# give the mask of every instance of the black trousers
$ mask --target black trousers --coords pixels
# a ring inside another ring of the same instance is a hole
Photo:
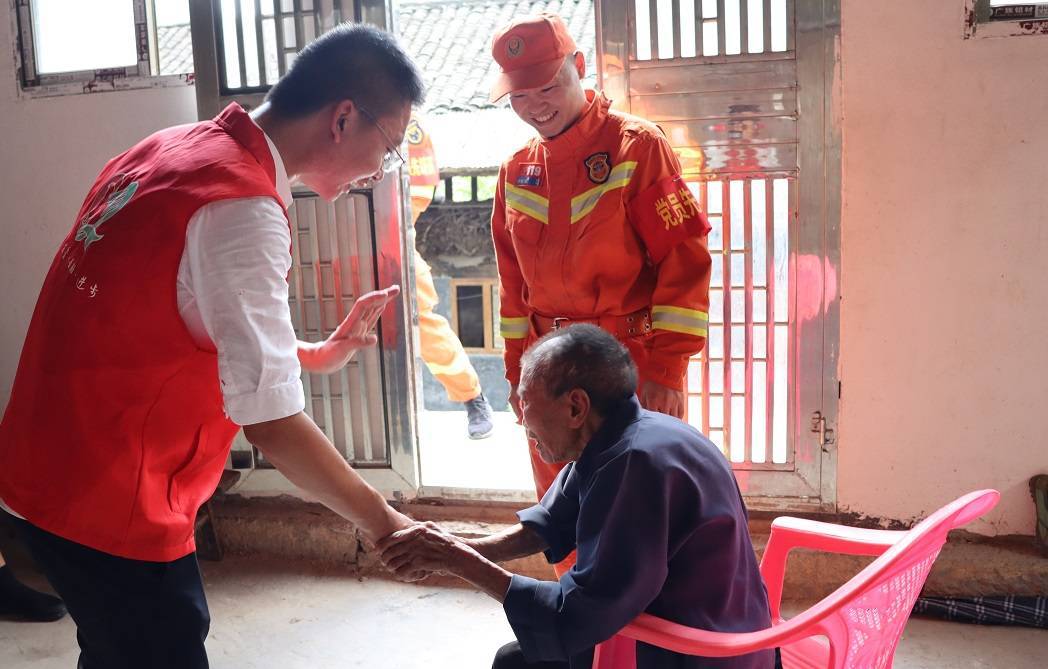
[[[492,669],[572,669],[584,667],[588,669],[592,664],[593,649],[572,659],[573,663],[566,661],[543,661],[535,663],[528,663],[525,659],[518,641],[514,641],[501,647],[497,652],[492,665]]]
[[[35,560],[64,601],[77,627],[77,639],[81,650],[78,669],[207,669],[208,663],[204,642],[209,629],[210,619],[196,556],[192,554],[171,562],[146,562],[112,556],[48,533],[24,521],[13,518],[14,523]]]

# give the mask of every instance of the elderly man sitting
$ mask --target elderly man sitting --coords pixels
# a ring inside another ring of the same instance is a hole
[[[635,395],[638,374],[627,350],[606,332],[592,325],[574,325],[545,335],[524,355],[519,393],[524,424],[546,462],[570,462],[538,505],[519,512],[519,525],[482,539],[458,539],[427,523],[397,532],[380,543],[384,561],[400,578],[413,579],[430,572],[450,573],[464,579],[501,602],[517,640],[499,650],[492,669],[523,667],[578,669],[590,666],[594,646],[610,637],[642,611],[708,631],[746,632],[771,626],[767,598],[748,533],[746,511],[728,462],[706,437],[676,418],[642,409]],[[637,651],[637,668],[772,668],[776,662],[770,650],[736,658],[693,658],[639,643]],[[557,582],[541,581],[508,572],[495,563],[543,551],[550,562],[557,562],[577,548],[577,564]]]

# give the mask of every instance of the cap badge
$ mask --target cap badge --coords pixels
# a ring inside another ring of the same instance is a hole
[[[405,136],[409,144],[416,145],[421,144],[424,138],[424,133],[416,119],[411,119],[406,130]]]
[[[506,43],[506,50],[509,57],[514,58],[518,57],[523,53],[525,46],[524,40],[518,36],[514,36]]]

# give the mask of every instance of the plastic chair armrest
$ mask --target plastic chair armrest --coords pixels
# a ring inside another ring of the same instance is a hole
[[[771,533],[760,566],[760,571],[766,586],[772,618],[779,618],[788,552],[794,548],[804,548],[848,554],[879,556],[908,533],[901,531],[892,531],[852,528],[834,524],[785,516],[774,519],[771,526]]]
[[[772,524],[769,542],[784,543],[790,548],[805,548],[845,554],[879,556],[906,535],[907,531],[896,531],[856,528],[817,521],[784,516],[775,519]]]

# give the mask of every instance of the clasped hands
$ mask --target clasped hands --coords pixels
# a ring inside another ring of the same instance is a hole
[[[432,573],[440,573],[460,576],[468,563],[481,559],[480,555],[469,545],[468,540],[456,537],[431,521],[416,524],[393,533],[378,541],[376,547],[385,566],[399,579],[405,581],[418,581]]]

